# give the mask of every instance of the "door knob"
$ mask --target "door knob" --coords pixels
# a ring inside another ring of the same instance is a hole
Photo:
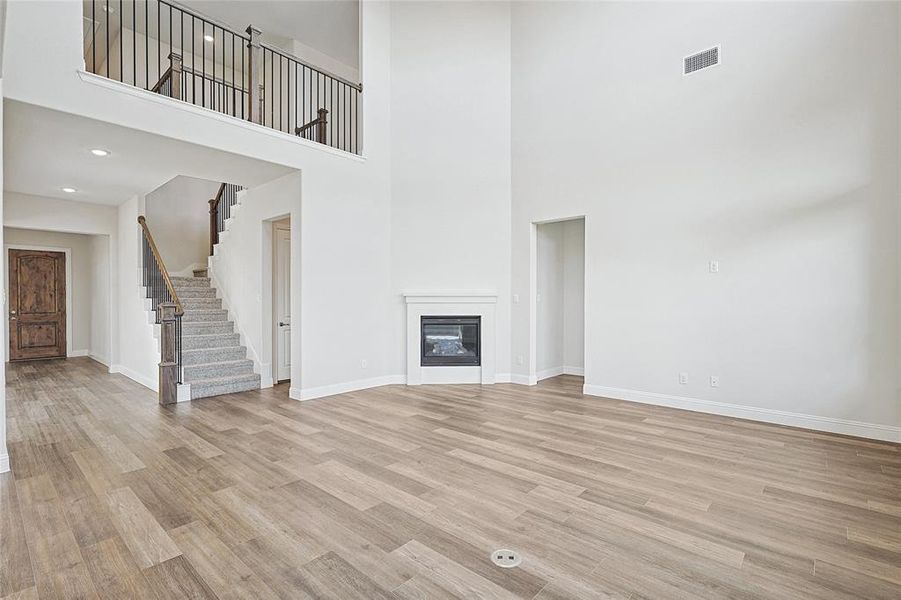
[[[281,327],[289,326],[290,325],[289,323],[285,323],[280,321],[278,324]]]

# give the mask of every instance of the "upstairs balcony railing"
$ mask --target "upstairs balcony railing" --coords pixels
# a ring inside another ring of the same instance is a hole
[[[90,72],[156,93],[356,154],[361,154],[360,109],[362,86],[308,64],[284,51],[262,43],[260,31],[251,25],[243,33],[166,0],[88,0],[85,4],[85,64]]]

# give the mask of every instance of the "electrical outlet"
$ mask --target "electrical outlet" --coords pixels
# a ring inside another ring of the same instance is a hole
[[[679,383],[683,385],[687,384],[689,380],[689,374],[686,372],[681,372],[679,375]]]
[[[513,294],[512,299],[513,303],[517,303],[517,305],[520,301],[520,299],[519,294]]]
[[[713,260],[709,261],[709,272],[712,273],[718,273],[719,271],[719,264],[718,260]]]
[[[368,365],[368,363],[367,359],[362,359],[361,362],[361,367],[362,369],[366,369]]]
[[[523,355],[518,355],[516,359],[517,365],[523,365],[524,363],[524,359]]]
[[[710,382],[710,387],[715,387],[713,388],[719,387],[719,377],[714,375],[711,375],[709,380]]]

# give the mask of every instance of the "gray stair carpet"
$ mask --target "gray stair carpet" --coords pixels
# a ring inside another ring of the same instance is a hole
[[[172,277],[172,281],[185,312],[182,318],[182,352],[184,383],[190,384],[191,400],[195,399],[256,389],[261,389],[260,375],[254,373],[252,360],[248,360],[246,348],[240,345],[240,339],[221,304],[221,299],[216,297],[216,290],[212,288],[208,277]]]

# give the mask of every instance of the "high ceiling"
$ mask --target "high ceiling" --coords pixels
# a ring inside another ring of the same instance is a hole
[[[251,187],[278,177],[291,171],[284,167],[107,123],[5,99],[4,104],[4,190],[76,201],[116,205],[135,195],[145,195],[180,174],[215,181],[229,181]],[[91,155],[91,148],[107,149],[112,154],[102,158]],[[63,187],[76,188],[76,193],[64,193]]]
[[[267,35],[296,40],[321,52],[351,67],[359,68],[359,0],[181,0],[179,4],[241,30],[252,24]]]

